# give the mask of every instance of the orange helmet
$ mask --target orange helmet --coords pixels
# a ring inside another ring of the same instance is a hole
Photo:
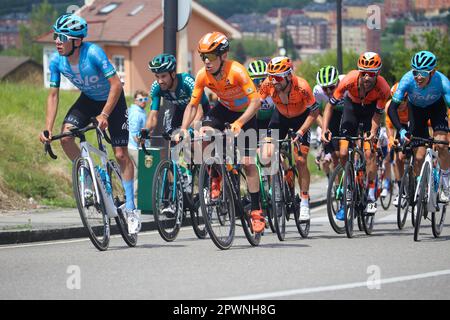
[[[269,75],[284,75],[289,73],[292,72],[293,65],[291,60],[287,57],[281,56],[279,57],[272,58],[267,67],[267,71]]]
[[[382,61],[380,55],[376,53],[372,52],[366,52],[362,54],[361,54],[358,60],[358,69],[364,71],[375,71],[375,72],[380,70],[382,65]]]
[[[216,52],[219,54],[223,54],[229,50],[229,42],[227,37],[223,33],[219,32],[211,32],[204,35],[200,40],[198,44],[198,53],[209,53]]]

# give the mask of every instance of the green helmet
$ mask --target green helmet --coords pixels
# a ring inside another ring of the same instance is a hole
[[[258,78],[265,77],[268,75],[267,72],[267,64],[265,61],[261,60],[255,60],[250,63],[247,69],[248,72],[250,77],[253,79],[254,78]]]
[[[160,54],[152,59],[149,63],[149,67],[150,69],[153,73],[157,73],[172,72],[176,70],[176,59],[173,55],[169,54]]]
[[[335,85],[338,81],[339,73],[337,69],[333,66],[327,65],[329,66],[322,67],[317,73],[316,80],[318,85],[322,87],[326,87],[328,86]]]

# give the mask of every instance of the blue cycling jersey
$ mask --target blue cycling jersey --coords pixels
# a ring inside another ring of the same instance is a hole
[[[175,92],[170,92],[169,90],[163,91],[157,81],[154,81],[151,88],[150,93],[152,100],[151,110],[159,111],[161,98],[162,97],[176,107],[182,110],[184,110],[189,103],[191,98],[192,92],[194,90],[195,80],[193,76],[188,73],[180,73],[176,75],[178,82]],[[205,94],[203,92],[201,103],[204,110],[209,107],[209,102]]]
[[[60,88],[61,73],[67,78],[81,91],[92,100],[99,101],[106,101],[108,97],[110,89],[110,85],[108,79],[116,74],[116,70],[109,61],[103,49],[92,43],[86,42],[81,45],[78,65],[71,65],[67,57],[59,55],[58,51],[52,55],[49,66],[50,72],[50,87]]]
[[[393,97],[393,102],[401,103],[405,94],[407,94],[409,102],[414,106],[424,108],[431,105],[443,97],[447,105],[450,106],[450,82],[447,77],[438,71],[432,76],[429,84],[424,88],[419,88],[414,78],[412,71],[410,71],[404,75],[400,81],[397,89]]]

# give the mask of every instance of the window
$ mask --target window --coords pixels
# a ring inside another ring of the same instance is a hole
[[[144,4],[140,4],[142,5],[137,6],[134,10],[129,13],[130,16],[134,16],[138,14],[144,7]]]
[[[117,72],[120,73],[124,73],[124,56],[118,55],[114,55],[112,59],[114,61],[112,61],[115,67]]]
[[[117,3],[113,2],[100,9],[98,13],[99,14],[108,14],[117,8],[120,3]]]

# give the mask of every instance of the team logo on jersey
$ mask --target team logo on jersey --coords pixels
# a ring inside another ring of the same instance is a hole
[[[246,90],[248,94],[252,93],[253,91],[253,89],[251,88],[249,88]]]

